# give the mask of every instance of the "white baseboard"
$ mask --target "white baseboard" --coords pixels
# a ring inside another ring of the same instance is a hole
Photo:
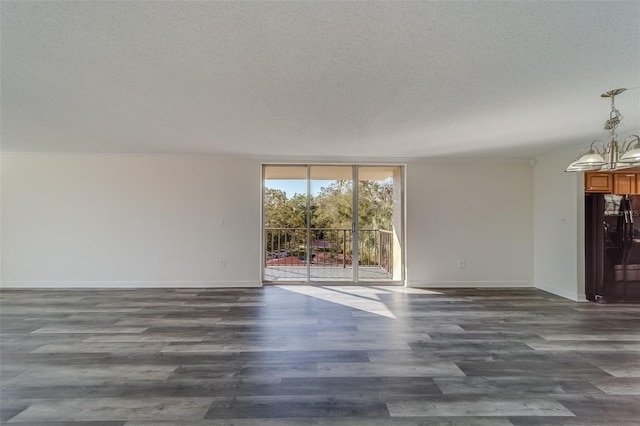
[[[507,288],[511,287],[522,288],[528,288],[535,287],[531,281],[427,281],[429,282],[421,281],[407,281],[407,287],[426,288]]]
[[[250,287],[254,288],[263,286],[259,281],[5,281],[1,283],[0,288],[5,289],[27,289],[50,288],[71,288],[75,289],[90,288],[161,288],[235,288]]]
[[[588,302],[586,295],[582,294],[582,295],[569,291],[563,289],[559,289],[556,287],[544,283],[536,282],[535,287],[539,289],[561,297],[577,302]]]

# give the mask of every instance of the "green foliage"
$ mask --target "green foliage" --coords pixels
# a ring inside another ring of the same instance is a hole
[[[312,214],[312,228],[344,228],[351,229],[351,219],[353,210],[352,199],[352,191],[350,181],[337,181],[328,187],[323,187],[317,196],[313,198],[312,204],[314,208]]]
[[[311,228],[351,228],[352,217],[353,213],[351,181],[337,181],[326,187],[322,187],[318,195],[310,197],[311,223]],[[358,186],[359,215],[358,223],[359,229],[381,229],[390,230],[392,225],[393,199],[393,188],[391,182],[383,181],[359,181]],[[264,205],[265,219],[265,226],[269,228],[306,228],[306,214],[307,200],[304,194],[295,194],[289,199],[282,190],[272,189],[266,189]]]
[[[351,255],[351,227],[353,212],[353,191],[351,181],[339,179],[327,187],[323,187],[317,195],[311,196],[309,201],[311,224],[312,229],[326,228],[335,229],[347,229],[347,233],[339,232],[332,234],[335,246],[329,255],[334,256],[338,254]],[[359,181],[358,186],[358,226],[360,230],[391,230],[393,218],[393,184],[388,181]],[[305,195],[296,193],[289,199],[282,190],[265,189],[265,228],[306,228],[306,216],[307,200]],[[378,232],[360,232],[360,260],[369,264],[374,261],[379,249]],[[286,233],[286,244],[298,246],[306,240],[304,229]],[[312,237],[320,235],[318,230]],[[272,249],[268,241],[268,250]],[[342,252],[347,248],[347,253]]]
[[[306,225],[306,196],[302,194],[296,194],[292,197],[287,199],[285,192],[275,189],[266,189],[264,201],[265,227],[270,228],[304,228]]]
[[[312,204],[315,208],[312,217],[312,228],[351,228],[353,212],[351,181],[337,181],[328,187],[323,187],[318,195],[312,198]],[[391,182],[369,181],[359,181],[358,186],[358,225],[360,229],[383,229],[390,230],[392,225],[393,199],[393,188]]]

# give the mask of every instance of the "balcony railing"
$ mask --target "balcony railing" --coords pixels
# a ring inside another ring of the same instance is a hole
[[[346,228],[313,228],[309,230],[305,228],[265,228],[265,241],[266,249],[265,266],[299,266],[306,265],[309,260],[313,266],[341,267],[345,268],[353,264],[353,230]],[[392,274],[393,262],[393,233],[387,230],[375,229],[360,229],[358,233],[358,246],[359,266],[377,266]],[[309,246],[307,251],[307,232],[309,232]]]

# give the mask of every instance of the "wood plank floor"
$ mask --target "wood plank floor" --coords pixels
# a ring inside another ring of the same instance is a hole
[[[0,422],[9,424],[54,425],[404,425],[638,425],[640,420],[640,306],[574,303],[535,289],[491,289],[423,290],[394,287],[348,287],[270,286],[259,289],[5,290],[0,293],[1,359]]]

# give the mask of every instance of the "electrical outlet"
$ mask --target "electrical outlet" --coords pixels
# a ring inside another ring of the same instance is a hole
[[[466,264],[465,260],[463,259],[459,259],[458,262],[458,268],[465,268]]]
[[[221,260],[220,263],[220,267],[222,268],[226,268],[227,266],[227,261],[225,260]]]

